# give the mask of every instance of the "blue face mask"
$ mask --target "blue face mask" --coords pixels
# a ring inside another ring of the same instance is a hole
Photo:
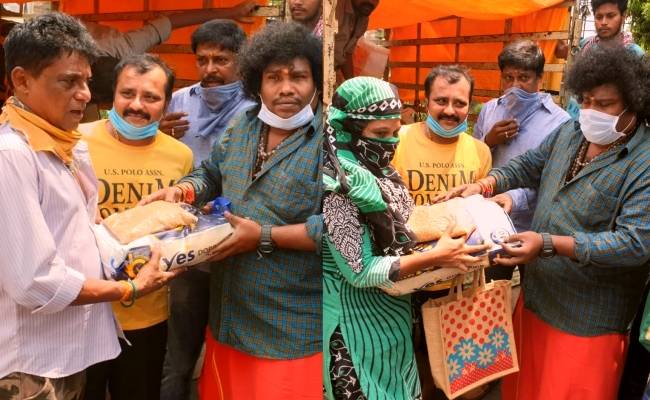
[[[526,121],[531,115],[535,113],[541,104],[541,100],[539,92],[530,93],[517,87],[512,87],[505,91],[501,99],[505,108],[505,116],[516,120],[520,124]]]
[[[442,127],[437,120],[436,120],[430,115],[427,116],[426,123],[429,129],[437,135],[444,138],[454,138],[459,136],[463,132],[467,131],[468,126],[467,122],[467,118],[460,124],[454,128],[449,130]]]
[[[198,92],[201,98],[209,109],[216,112],[222,105],[230,100],[240,92],[242,85],[241,81],[235,81],[235,82],[214,87],[205,87],[199,86]]]
[[[108,119],[116,130],[125,138],[129,140],[141,140],[153,137],[157,134],[159,124],[159,120],[142,127],[137,127],[129,123],[125,120],[112,108],[108,114]]]

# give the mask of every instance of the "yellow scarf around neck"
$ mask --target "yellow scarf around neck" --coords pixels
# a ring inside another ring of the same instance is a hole
[[[54,154],[69,166],[73,162],[72,150],[82,136],[78,131],[65,131],[54,126],[42,118],[31,112],[24,109],[21,103],[14,97],[10,97],[6,102],[0,115],[0,125],[8,121],[13,128],[23,134],[34,151],[48,151]]]

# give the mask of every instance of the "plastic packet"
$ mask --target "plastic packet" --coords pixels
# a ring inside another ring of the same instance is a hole
[[[126,244],[121,244],[104,225],[94,225],[93,229],[100,254],[104,274],[107,279],[117,280],[134,279],[141,267],[149,261],[151,254],[151,247],[156,243],[161,249],[160,270],[168,271],[178,268],[195,266],[212,258],[217,254],[216,247],[232,234],[233,228],[224,217],[223,209],[219,212],[208,214],[204,214],[196,208],[186,204],[181,204],[184,209],[197,217],[195,225],[188,225],[141,237]]]

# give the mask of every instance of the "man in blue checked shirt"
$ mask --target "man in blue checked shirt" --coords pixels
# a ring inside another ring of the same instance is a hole
[[[612,49],[594,49],[579,58],[568,74],[567,86],[583,103],[578,121],[571,120],[552,133],[539,145],[489,173],[480,184],[465,185],[451,192],[449,196],[477,194],[492,187],[496,193],[524,187],[537,189],[538,201],[530,231],[511,236],[507,242],[519,241],[519,246],[505,244],[508,256],[496,260],[497,264],[509,266],[526,263],[522,294],[516,307],[513,322],[520,356],[520,373],[503,378],[501,398],[526,400],[571,398],[608,399],[616,398],[629,340],[629,329],[640,302],[648,278],[650,255],[650,97],[650,63],[620,47]]]
[[[191,35],[191,46],[195,55],[197,69],[201,80],[195,84],[178,90],[174,93],[160,126],[161,130],[188,145],[192,150],[194,157],[194,167],[199,167],[204,160],[208,158],[213,147],[233,119],[255,104],[245,93],[239,76],[237,59],[239,51],[246,41],[246,35],[234,21],[215,19],[201,25]],[[186,399],[189,394],[195,364],[201,350],[208,317],[209,295],[209,263],[205,263],[183,275],[170,286],[170,314],[168,322],[169,328],[161,391],[161,400]]]
[[[551,133],[570,118],[568,114],[554,102],[550,94],[538,92],[542,83],[545,60],[543,52],[535,43],[529,40],[523,40],[508,44],[498,56],[498,62],[501,73],[501,84],[504,94],[500,97],[489,101],[482,108],[473,131],[473,136],[485,142],[491,148],[493,166],[498,167],[505,165],[509,160],[537,146]],[[537,193],[533,188],[519,188],[498,195],[493,198],[510,214],[517,232],[529,231],[536,205]],[[486,273],[487,279],[511,279],[513,268],[490,268]]]
[[[202,165],[174,187],[150,195],[144,202],[160,199],[200,204],[225,195],[232,203],[232,214],[225,214],[235,230],[232,236],[218,247],[217,263],[211,272],[209,331],[206,336],[206,356],[199,390],[204,399],[322,399],[322,314],[322,270],[320,253],[322,224],[320,212],[322,190],[320,182],[322,171],[322,107],[318,88],[322,85],[322,44],[303,26],[296,23],[274,23],[266,26],[252,37],[240,54],[240,72],[245,91],[258,104],[235,119]]]

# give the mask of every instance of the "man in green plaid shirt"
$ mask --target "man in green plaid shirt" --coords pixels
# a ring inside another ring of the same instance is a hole
[[[259,104],[235,118],[205,162],[174,187],[159,192],[144,200],[162,199],[187,202],[202,205],[218,196],[230,199],[232,214],[225,215],[234,228],[234,234],[218,247],[218,261],[211,274],[209,331],[206,338],[206,357],[200,385],[201,397],[213,399],[322,399],[321,367],[322,273],[320,250],[321,240],[322,106],[318,88],[322,87],[322,43],[298,23],[276,23],[268,25],[256,34],[241,52],[239,62],[244,90]]]
[[[603,400],[616,398],[629,340],[630,325],[638,308],[648,278],[650,254],[650,117],[650,63],[621,48],[615,49],[595,49],[580,57],[568,75],[567,85],[582,101],[579,121],[569,121],[547,137],[538,148],[530,150],[502,167],[492,170],[487,177],[475,184],[459,188],[450,195],[490,192],[500,193],[510,189],[528,187],[538,189],[538,203],[530,230],[513,236],[507,241],[520,243],[505,246],[508,256],[496,260],[499,265],[526,264],[521,298],[515,311],[514,324],[520,363],[520,372],[505,378],[502,385],[503,399],[578,399]]]

